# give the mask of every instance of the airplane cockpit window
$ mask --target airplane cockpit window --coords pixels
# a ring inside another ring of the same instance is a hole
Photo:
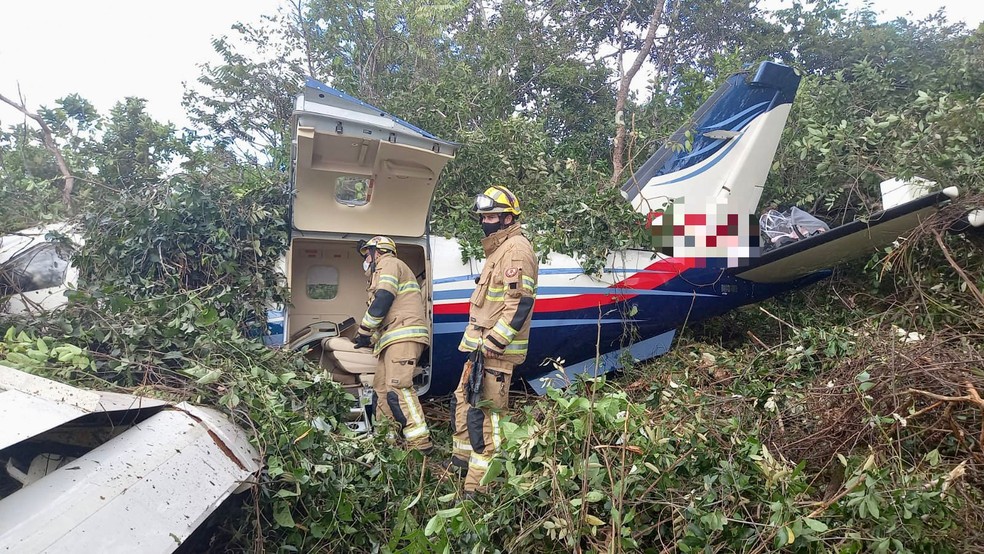
[[[334,267],[326,266],[312,266],[307,273],[307,297],[314,300],[331,300],[337,296],[338,288],[338,271]]]
[[[368,204],[371,198],[374,181],[371,178],[363,176],[340,176],[336,178],[335,196],[338,203],[349,206],[360,206]]]
[[[4,296],[43,289],[63,285],[69,264],[68,258],[56,244],[50,243],[45,243],[32,247],[13,257],[7,262],[0,266],[0,296]]]

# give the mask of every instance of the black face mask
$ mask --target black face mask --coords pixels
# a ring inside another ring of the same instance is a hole
[[[501,220],[493,223],[487,223],[483,222],[481,223],[484,234],[487,237],[494,233],[502,228],[502,224]]]

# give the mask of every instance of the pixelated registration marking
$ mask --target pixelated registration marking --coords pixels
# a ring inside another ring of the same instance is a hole
[[[646,226],[651,231],[653,247],[660,253],[671,257],[726,260],[728,268],[748,265],[750,260],[760,255],[759,221],[753,214],[727,213],[725,204],[702,204],[698,206],[688,206],[683,198],[668,204],[665,211],[653,211],[648,214]]]

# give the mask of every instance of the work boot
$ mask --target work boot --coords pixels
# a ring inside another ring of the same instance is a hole
[[[456,474],[459,478],[463,478],[466,476],[468,467],[467,463],[468,462],[452,456],[449,461],[445,462],[443,469],[448,473]]]

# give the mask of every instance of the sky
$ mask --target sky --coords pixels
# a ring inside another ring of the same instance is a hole
[[[115,103],[128,96],[146,98],[148,112],[156,119],[184,126],[189,124],[182,108],[183,82],[193,82],[200,75],[199,64],[219,59],[211,45],[212,37],[235,33],[230,29],[235,22],[256,23],[262,15],[276,14],[280,0],[168,0],[163,2],[134,0],[0,0],[0,94],[16,100],[19,89],[31,111],[42,105],[52,106],[57,98],[76,93],[94,103],[99,113],[106,114]],[[0,107],[0,128],[21,121],[17,112],[2,103]]]
[[[193,82],[200,73],[200,64],[218,59],[211,46],[212,37],[233,33],[230,28],[235,22],[256,23],[262,15],[274,15],[282,0],[170,0],[166,2],[149,2],[129,0],[0,0],[0,94],[16,100],[21,93],[32,112],[43,105],[51,106],[57,98],[76,92],[94,104],[100,113],[106,114],[115,103],[128,96],[146,98],[148,112],[158,121],[169,121],[181,127],[190,125],[181,106],[184,82]],[[984,3],[967,0],[873,0],[873,9],[885,19],[912,14],[917,20],[944,6],[951,20],[961,20],[974,28],[984,20]],[[5,128],[23,118],[11,108],[0,102],[0,128]],[[766,0],[768,6],[788,4],[788,0]],[[860,5],[863,0],[851,0],[852,5]]]

